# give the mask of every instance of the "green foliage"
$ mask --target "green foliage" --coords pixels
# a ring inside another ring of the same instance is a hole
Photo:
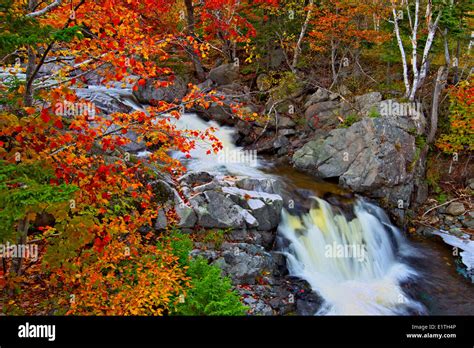
[[[380,114],[376,107],[372,107],[369,112],[368,117],[372,118],[376,118],[380,117]]]
[[[448,197],[445,193],[441,193],[436,197],[437,201],[441,204],[445,204],[443,203],[447,202]]]
[[[415,140],[415,144],[418,149],[423,149],[425,147],[426,143],[426,136],[422,135],[416,135]]]
[[[276,85],[272,91],[271,96],[274,101],[282,100],[287,98],[292,95],[296,92],[302,87],[301,83],[296,75],[290,71],[288,71],[281,74],[272,74],[270,77],[272,84]]]
[[[179,258],[179,261],[182,266],[188,267],[187,273],[192,279],[186,296],[183,303],[179,303],[174,310],[176,315],[194,316],[205,315],[226,316],[245,315],[247,308],[240,302],[238,294],[232,290],[230,279],[222,276],[220,267],[209,265],[205,258],[190,259],[189,254],[192,249],[193,244],[189,236],[181,233],[177,230],[173,230],[167,238],[171,243],[173,254]]]
[[[225,230],[212,230],[208,232],[203,241],[207,243],[212,243],[216,246],[214,247],[220,248],[220,247],[224,241]]]
[[[27,214],[41,212],[47,209],[53,209],[56,204],[66,202],[71,198],[77,187],[63,184],[58,186],[50,186],[50,180],[53,176],[51,172],[43,167],[41,163],[29,164],[10,164],[0,160],[0,219],[2,222],[0,225],[0,241],[5,241],[11,239],[14,234],[14,224],[18,221],[27,217]]]
[[[192,277],[191,288],[187,293],[185,301],[177,306],[177,314],[189,316],[203,315],[210,316],[232,316],[245,315],[247,308],[241,303],[237,294],[233,292],[230,280],[226,277],[222,277],[220,268],[208,264],[206,260],[201,257],[191,261],[187,274]]]
[[[18,15],[11,9],[12,1],[1,0],[0,5],[0,55],[13,51],[17,48],[22,46],[31,45],[48,42],[52,40],[64,42],[70,42],[73,38],[77,37],[81,38],[83,36],[78,26],[69,27],[64,29],[57,29],[50,26],[41,26],[36,19]]]
[[[22,98],[21,94],[17,93],[18,87],[23,83],[16,75],[11,75],[11,76],[4,78],[2,82],[3,86],[0,90],[0,105],[7,107],[11,110],[18,110],[20,102]]]
[[[442,191],[441,187],[440,187],[439,183],[441,176],[441,169],[435,159],[431,159],[427,161],[426,181],[427,183],[432,189],[435,193],[441,193]]]
[[[178,229],[173,229],[170,234],[167,238],[170,242],[172,250],[174,256],[178,257],[180,265],[189,266],[189,254],[193,247],[193,243],[189,236],[182,233]]]
[[[474,3],[470,0],[459,0],[444,7],[442,16],[440,20],[440,27],[448,29],[450,33],[456,38],[460,39],[469,40],[471,29],[469,23],[469,18],[473,19]]]
[[[359,117],[355,114],[350,114],[345,118],[344,122],[343,122],[338,126],[341,128],[348,128],[354,124],[355,123],[359,121]]]

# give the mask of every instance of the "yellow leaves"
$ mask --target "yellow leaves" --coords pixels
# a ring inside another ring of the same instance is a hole
[[[18,117],[12,114],[6,113],[0,113],[0,126],[1,128],[8,127],[13,127],[19,125],[19,122]]]

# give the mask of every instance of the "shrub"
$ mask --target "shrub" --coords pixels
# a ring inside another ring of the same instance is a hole
[[[459,152],[464,150],[468,150],[472,151],[474,148],[474,91],[474,78],[471,77],[469,80],[464,81],[457,87],[452,89],[449,94],[450,102],[450,111],[449,118],[450,124],[449,131],[441,135],[436,144],[436,146],[446,153],[450,153]]]
[[[173,254],[178,257],[182,265],[187,268],[187,276],[191,278],[190,282],[190,286],[186,291],[186,295],[183,302],[177,304],[173,311],[176,315],[199,316],[207,315],[222,316],[226,316],[245,315],[247,308],[240,301],[239,296],[233,289],[229,278],[222,276],[220,267],[209,265],[205,258],[190,259],[188,255],[192,248],[193,243],[188,235],[183,234],[178,231],[173,231],[170,236]]]
[[[201,257],[191,261],[187,274],[192,278],[191,283],[191,289],[187,291],[187,295],[185,301],[177,306],[177,315],[183,315],[194,316],[199,315],[230,316],[245,315],[247,308],[240,302],[238,294],[233,291],[230,280],[226,277],[222,277],[220,268],[208,264],[206,260]]]

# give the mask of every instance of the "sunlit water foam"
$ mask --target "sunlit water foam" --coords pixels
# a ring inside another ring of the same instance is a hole
[[[408,297],[399,284],[417,275],[415,271],[400,261],[400,255],[413,253],[411,247],[406,243],[398,230],[392,225],[386,226],[388,219],[380,208],[358,200],[354,207],[355,218],[350,221],[340,213],[334,213],[330,204],[316,197],[317,206],[302,216],[293,216],[284,210],[279,231],[290,243],[285,253],[290,274],[306,280],[310,286],[326,301],[316,315],[395,315],[408,314],[408,310],[424,313],[424,307]]]

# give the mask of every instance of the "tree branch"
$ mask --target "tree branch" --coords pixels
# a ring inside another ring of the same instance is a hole
[[[42,9],[28,14],[27,13],[26,17],[34,18],[42,15],[53,10],[61,5],[62,1],[63,0],[55,0],[54,2]]]

